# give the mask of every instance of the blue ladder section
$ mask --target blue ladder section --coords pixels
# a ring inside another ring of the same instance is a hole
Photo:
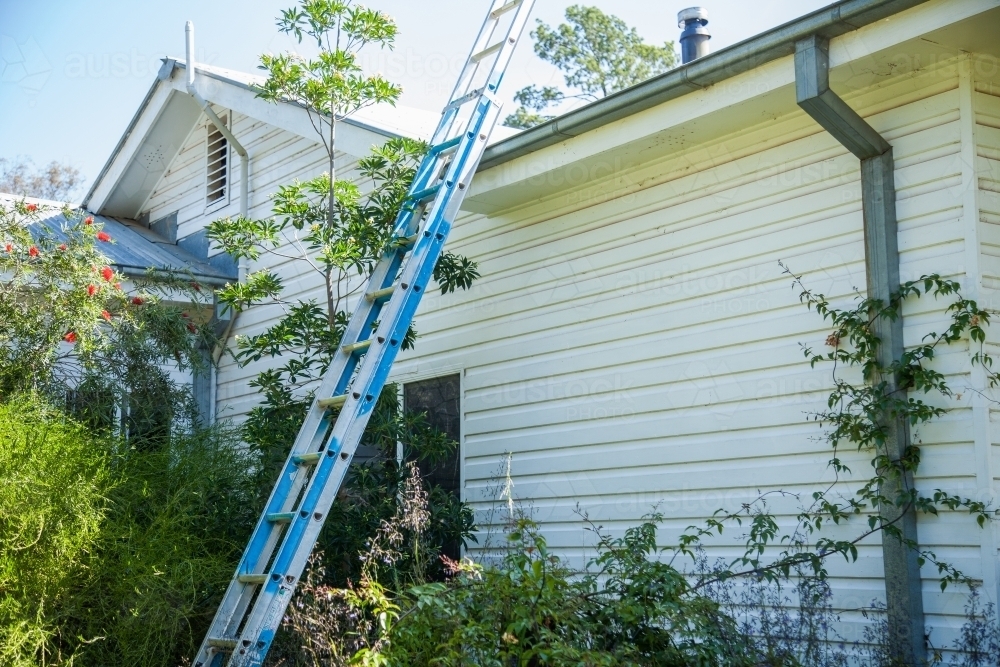
[[[433,271],[501,110],[495,95],[531,11],[533,0],[491,0],[489,11],[412,184],[394,227],[393,238],[374,270],[345,331],[340,350],[324,378],[206,636],[193,663],[194,667],[259,667],[263,663],[377,401],[425,291],[430,287]]]

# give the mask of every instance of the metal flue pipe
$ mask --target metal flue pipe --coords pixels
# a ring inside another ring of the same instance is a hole
[[[684,29],[680,37],[682,65],[709,54],[710,48],[708,42],[712,37],[706,27],[708,23],[708,15],[707,10],[701,7],[692,7],[679,11],[678,16],[678,27]]]

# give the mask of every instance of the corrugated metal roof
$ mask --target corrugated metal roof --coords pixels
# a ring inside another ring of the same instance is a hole
[[[111,242],[101,245],[100,249],[117,269],[126,275],[137,277],[144,275],[150,268],[165,271],[188,271],[197,279],[209,285],[219,285],[236,280],[236,274],[211,264],[188,252],[135,221],[104,216],[94,215],[95,219],[112,238]],[[25,202],[38,204],[41,210],[40,218],[32,226],[46,229],[58,238],[65,238],[64,229],[68,222],[62,211],[63,203],[29,198],[25,198]],[[22,198],[0,192],[0,201],[9,203]]]

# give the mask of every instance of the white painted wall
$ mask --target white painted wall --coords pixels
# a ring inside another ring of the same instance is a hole
[[[774,489],[797,493],[803,498],[834,480],[826,465],[831,453],[808,413],[823,409],[831,383],[828,368],[809,369],[798,344],[821,347],[830,327],[802,306],[777,261],[803,275],[808,286],[848,305],[865,283],[858,161],[798,110],[778,117],[748,117],[743,127],[631,166],[610,168],[566,194],[566,174],[546,173],[552,192],[489,215],[467,214],[457,222],[448,248],[479,261],[482,277],[469,293],[427,296],[417,317],[418,349],[401,357],[392,377],[401,381],[463,372],[463,494],[485,517],[492,478],[505,452],[512,452],[515,494],[532,509],[552,547],[580,567],[594,553],[575,506],[616,534],[656,507],[667,517],[660,539],[666,544],[687,526]],[[914,74],[891,77],[847,98],[894,146],[902,278],[935,272],[962,282],[968,294],[994,304],[1000,273],[1000,88],[976,75],[975,61],[956,58]],[[927,493],[939,488],[965,495],[995,495],[1000,467],[996,412],[981,372],[970,372],[968,347],[954,346],[935,361],[959,394],[951,401],[931,400],[951,408],[949,415],[914,432],[924,454],[917,484]],[[280,184],[324,170],[322,151],[304,139],[237,114],[233,128],[252,156],[252,216],[268,214],[267,196]],[[982,532],[965,514],[920,519],[920,542],[985,583],[987,596],[997,597],[997,536],[992,528]],[[197,127],[147,204],[152,220],[178,210],[182,237],[204,226],[204,125]],[[856,610],[883,596],[881,548],[874,538],[862,545],[858,563],[831,562],[837,607],[843,609],[845,639],[859,639],[862,620]],[[935,646],[948,645],[961,621],[963,590],[939,591],[935,571],[925,572],[925,607]],[[240,419],[258,400],[248,382],[266,365],[264,361],[242,369],[227,361],[219,371],[218,414]],[[924,299],[905,309],[907,344],[944,325],[943,303]],[[318,277],[270,257],[261,262],[284,275],[289,299],[320,298]],[[280,306],[262,306],[241,317],[236,334],[257,334],[281,316]],[[674,106],[691,105],[683,99],[643,113],[641,123],[669,125]],[[740,554],[737,529],[713,543],[712,554],[730,557]],[[800,500],[776,496],[770,506],[790,526]],[[868,454],[842,452],[859,476],[868,472]],[[572,150],[589,151],[585,135],[567,144]],[[853,535],[860,523],[828,534]],[[991,350],[1000,342],[996,323],[990,337]]]
[[[515,493],[529,506],[556,551],[581,567],[594,553],[575,506],[616,534],[656,507],[667,516],[660,539],[669,544],[685,527],[708,518],[717,508],[737,508],[763,491],[783,489],[803,499],[773,498],[769,506],[790,526],[799,503],[834,479],[825,464],[832,454],[808,413],[823,409],[831,384],[828,368],[809,369],[798,344],[821,347],[830,327],[803,307],[778,261],[803,275],[807,285],[846,306],[865,285],[859,162],[801,112],[795,111],[603,179],[570,196],[559,194],[487,217],[469,214],[457,223],[448,248],[479,260],[482,277],[468,294],[426,297],[417,316],[418,348],[402,357],[393,374],[398,380],[463,369],[464,495],[485,516],[492,503],[493,477],[505,452],[512,452]],[[975,197],[992,197],[983,175],[978,190],[971,188],[971,119],[972,89],[966,61],[950,61],[918,75],[899,76],[849,100],[895,146],[902,278],[937,272],[975,288],[977,262],[993,267],[987,222],[977,226]],[[955,346],[935,361],[961,396],[941,403],[952,409],[946,417],[914,431],[924,453],[918,483],[924,493],[939,488],[966,495],[996,491],[975,462],[990,458],[980,450],[997,440],[974,391],[967,346]],[[964,514],[920,520],[920,542],[997,590],[981,559],[997,550],[992,531],[982,531]],[[837,607],[853,611],[884,597],[880,543],[874,538],[862,545],[858,563],[831,562]],[[964,591],[940,593],[935,571],[926,569],[926,616],[936,645],[950,644],[960,620]],[[944,326],[943,304],[924,299],[905,308],[907,345]],[[983,118],[990,108],[1000,117],[1000,98],[976,93],[978,154],[1000,149]],[[711,554],[732,557],[741,553],[737,529],[716,541]],[[849,641],[861,637],[861,614],[845,610],[843,633]],[[869,456],[844,451],[857,475],[867,474]],[[982,251],[965,241],[975,228],[984,236]],[[863,528],[861,523],[828,534],[847,536]]]
[[[318,142],[311,142],[300,135],[239,113],[234,113],[231,129],[250,155],[250,217],[265,218],[271,213],[270,196],[282,185],[311,178],[328,170],[326,154]],[[229,203],[225,206],[206,209],[205,198],[207,117],[202,117],[142,209],[149,211],[150,221],[178,212],[178,239],[201,231],[211,220],[239,214],[240,182],[239,156],[231,150]],[[241,368],[226,354],[217,373],[216,413],[218,417],[240,421],[260,400],[256,390],[248,384],[258,373],[275,364],[266,359]],[[257,261],[249,262],[248,271],[271,269],[283,278],[285,289],[282,298],[289,303],[311,299],[322,299],[322,281],[319,275],[300,262],[289,260],[287,255],[296,253],[289,242],[277,249],[278,254],[265,254]],[[283,305],[275,303],[257,306],[240,315],[233,330],[233,336],[252,336],[262,332],[277,321],[286,311]],[[339,177],[357,178],[355,157],[339,152],[336,164]],[[379,138],[373,132],[362,135],[373,139]],[[227,109],[216,107],[218,113],[231,113]]]

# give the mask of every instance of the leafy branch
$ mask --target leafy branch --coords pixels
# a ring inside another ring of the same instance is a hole
[[[834,451],[828,463],[837,477],[827,488],[812,493],[812,503],[797,513],[795,530],[785,534],[767,506],[768,495],[794,495],[780,490],[762,494],[736,511],[719,510],[701,526],[689,526],[672,551],[691,556],[706,537],[722,533],[727,525],[747,526],[744,554],[696,585],[695,590],[732,577],[749,576],[775,581],[804,566],[820,579],[827,577],[826,560],[837,555],[852,563],[858,559],[858,545],[872,535],[883,533],[917,552],[919,564],[931,563],[937,567],[942,591],[950,583],[973,583],[963,572],[904,536],[898,522],[910,510],[936,516],[942,511],[966,511],[983,528],[996,512],[986,503],[938,489],[928,496],[921,493],[909,482],[921,463],[920,448],[909,443],[897,459],[887,453],[888,425],[898,420],[915,427],[945,415],[948,409],[926,402],[929,394],[952,398],[953,392],[942,373],[929,365],[944,348],[967,339],[980,345],[970,362],[985,368],[991,388],[998,383],[991,356],[985,352],[985,327],[990,323],[990,313],[962,296],[959,284],[934,273],[902,284],[887,302],[859,295],[851,308],[836,308],[826,297],[807,288],[800,277],[781,265],[799,291],[800,301],[834,327],[826,339],[827,351],[819,352],[803,345],[803,352],[812,367],[829,363],[833,385],[824,410],[813,414],[811,419],[831,427],[824,437]],[[932,331],[886,366],[879,362],[880,340],[876,332],[878,322],[899,319],[904,301],[924,296],[953,299],[945,310],[949,324],[940,332]],[[839,448],[847,443],[869,454],[874,474],[857,488],[852,497],[835,499],[829,495],[849,468],[839,457]],[[867,528],[850,539],[835,539],[817,535],[827,524],[841,525],[858,516],[866,516]],[[844,376],[843,369],[860,369],[864,382],[859,384]],[[776,545],[782,548],[776,556],[769,556]],[[891,496],[885,489],[898,489]]]

